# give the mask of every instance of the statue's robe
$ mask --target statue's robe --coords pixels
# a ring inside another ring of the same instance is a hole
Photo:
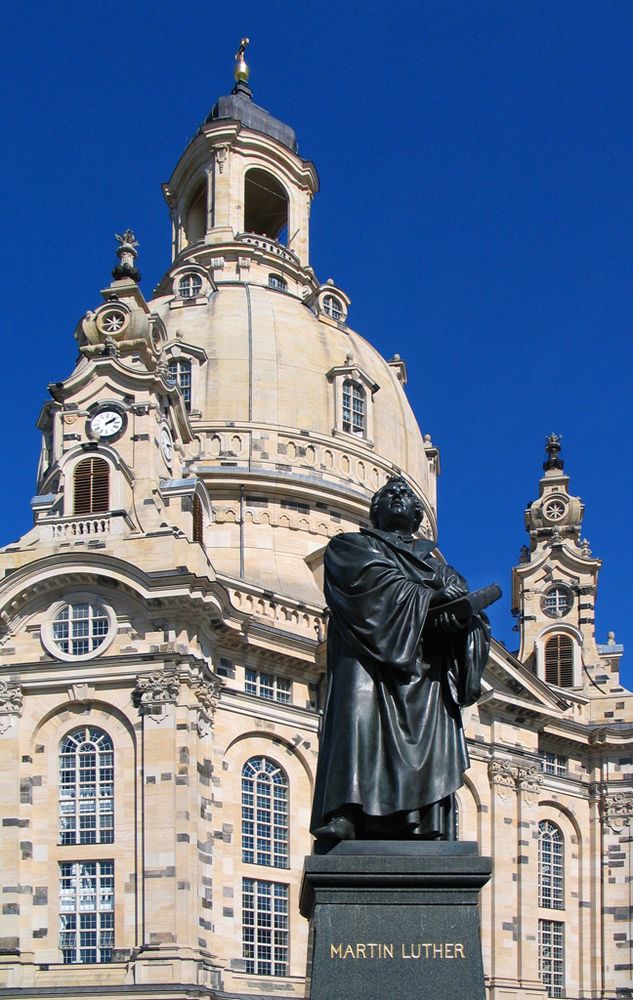
[[[330,541],[325,554],[325,594],[330,613],[327,640],[328,684],[316,779],[311,829],[315,830],[345,806],[359,806],[368,818],[410,813],[412,825],[422,809],[447,798],[463,784],[463,772],[469,765],[460,708],[474,703],[480,695],[480,683],[489,648],[489,629],[484,616],[474,616],[466,629],[448,634],[424,626],[429,606],[447,602],[443,589],[452,582],[466,583],[455,571],[432,556],[433,542],[405,540],[395,533],[364,528],[358,533],[341,534]]]

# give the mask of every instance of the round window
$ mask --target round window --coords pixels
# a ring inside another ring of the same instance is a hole
[[[562,500],[554,499],[546,504],[544,508],[544,513],[545,517],[553,521],[557,521],[563,518],[566,510],[566,505]]]
[[[181,298],[194,298],[200,294],[202,287],[202,279],[200,275],[196,274],[189,274],[182,277],[179,282],[178,291]]]
[[[79,595],[70,600],[57,603],[51,608],[49,620],[42,626],[42,642],[49,653],[57,659],[68,660],[89,658],[104,652],[114,636],[116,623],[113,611],[91,595]]]
[[[129,316],[127,312],[118,307],[110,307],[98,313],[95,320],[97,327],[102,334],[109,336],[116,336],[122,333],[129,321]]]
[[[570,611],[573,604],[573,593],[568,587],[561,585],[555,585],[548,590],[542,598],[541,606],[544,613],[549,617],[556,618],[560,618],[566,615]]]

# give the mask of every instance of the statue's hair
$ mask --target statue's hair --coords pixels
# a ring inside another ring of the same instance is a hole
[[[424,513],[424,508],[422,502],[414,492],[404,478],[400,476],[389,477],[387,482],[373,495],[370,506],[370,520],[373,526],[377,528],[378,514],[378,506],[383,491],[393,484],[398,483],[403,484],[414,498],[415,502],[415,511],[416,519],[413,528],[414,532],[418,528],[422,520]]]

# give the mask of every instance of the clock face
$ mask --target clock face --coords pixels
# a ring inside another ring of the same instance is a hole
[[[125,421],[124,416],[120,411],[112,408],[100,410],[90,418],[89,425],[90,430],[93,435],[97,435],[101,438],[110,439],[116,437],[124,428]]]
[[[169,429],[165,426],[163,426],[160,431],[160,445],[163,456],[167,464],[170,464],[173,456],[173,441]]]

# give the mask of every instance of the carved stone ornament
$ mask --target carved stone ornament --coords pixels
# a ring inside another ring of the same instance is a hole
[[[497,798],[505,802],[512,797],[512,794],[516,789],[517,766],[510,761],[502,759],[494,759],[489,762],[488,769],[488,775],[491,786],[494,787]]]
[[[163,669],[137,679],[137,686],[133,694],[133,701],[142,716],[147,716],[157,722],[161,721],[166,715],[167,706],[176,704],[179,691],[179,682],[173,670]]]
[[[524,794],[524,800],[527,806],[535,804],[541,789],[543,781],[543,775],[538,766],[534,764],[529,765],[521,765],[517,766],[516,785],[517,789]]]
[[[0,681],[0,734],[4,733],[8,730],[15,718],[19,717],[21,713],[23,701],[23,696],[21,687],[17,684],[12,683],[8,681]]]
[[[217,707],[222,686],[222,682],[214,678],[215,679],[201,681],[195,688],[195,692],[198,700],[197,727],[198,734],[201,738],[207,735],[210,731],[212,727],[214,714]]]
[[[216,163],[217,161],[219,173],[222,173],[223,171],[229,148],[229,144],[219,144],[214,148]]]
[[[609,792],[602,788],[599,799],[599,808],[602,821],[614,832],[619,833],[626,827],[631,825],[633,818],[633,794],[629,792]]]

